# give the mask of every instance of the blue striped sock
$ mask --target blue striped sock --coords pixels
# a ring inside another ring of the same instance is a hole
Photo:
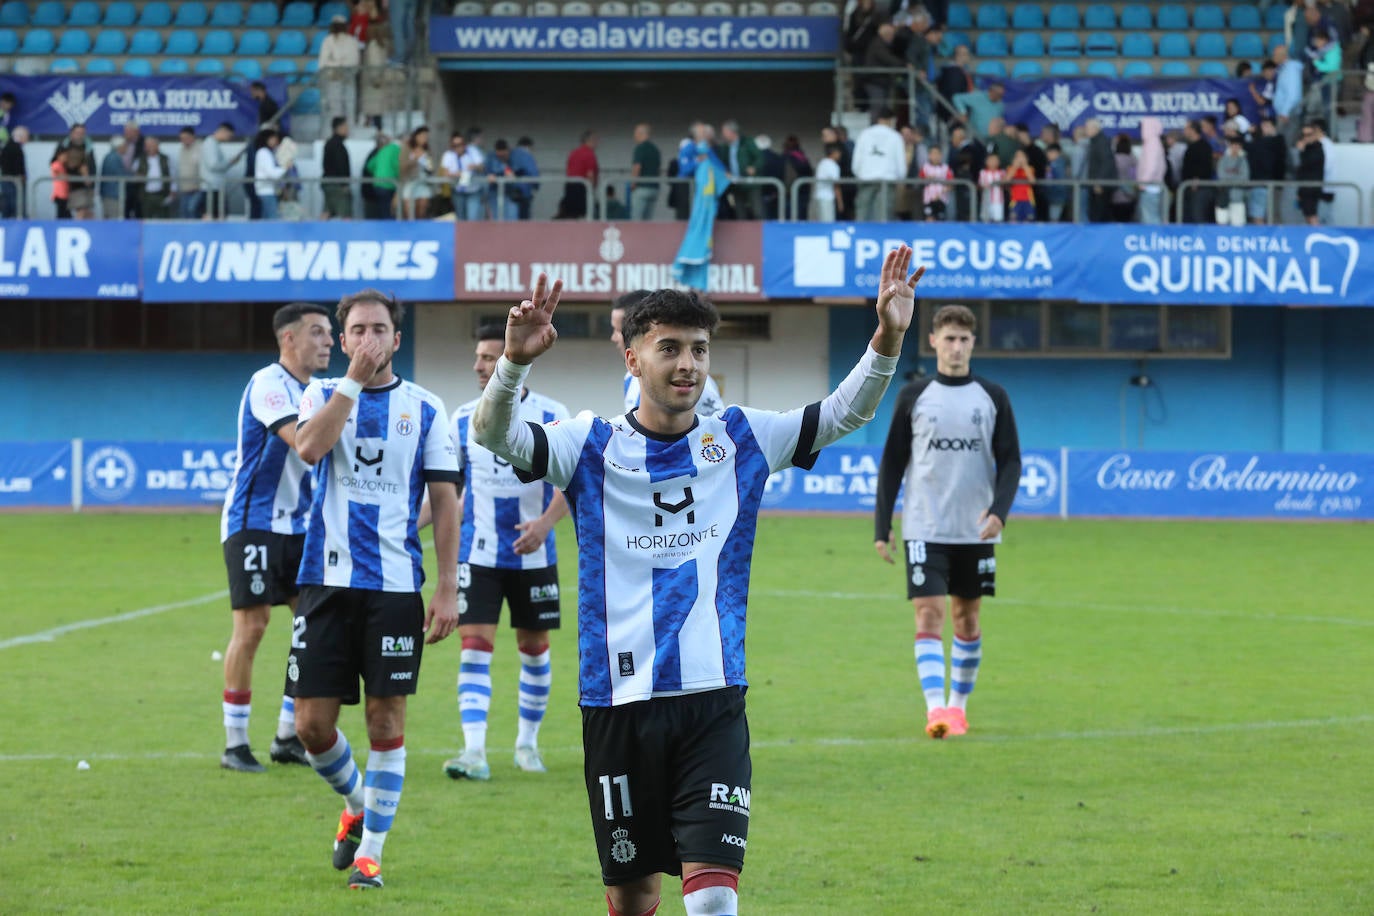
[[[279,715],[276,734],[276,738],[284,740],[295,736],[296,732],[295,725],[295,708],[293,698],[283,695]]]
[[[486,736],[491,695],[490,667],[493,647],[491,643],[481,638],[471,637],[463,639],[457,683],[457,694],[465,745],[465,749],[485,752]]]
[[[917,633],[915,643],[915,654],[918,674],[928,711],[945,707],[945,657],[942,639],[939,635],[928,633]]]
[[[951,688],[949,704],[953,708],[965,709],[970,695],[974,688],[981,659],[981,633],[970,640],[962,640],[956,635],[952,640],[950,665],[951,677]]]
[[[546,646],[539,652],[534,654],[520,653],[521,664],[518,703],[519,711],[517,747],[537,746],[538,732],[547,708],[551,682],[550,650]]]
[[[393,823],[404,783],[406,755],[402,737],[374,745],[369,756],[364,782],[365,786],[364,830],[356,858],[368,858],[380,862],[384,843]]]
[[[356,814],[364,808],[364,799],[358,771],[348,742],[341,732],[336,730],[335,741],[327,750],[317,753],[307,749],[307,758],[317,773],[328,782],[335,792],[344,797],[349,814]]]

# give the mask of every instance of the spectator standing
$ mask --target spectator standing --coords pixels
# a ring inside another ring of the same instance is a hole
[[[250,84],[250,95],[258,104],[258,120],[259,126],[265,125],[273,121],[280,110],[279,104],[269,95],[263,82],[255,81]]]
[[[982,193],[982,220],[986,222],[1003,222],[1005,218],[1005,207],[1003,185],[1008,173],[1000,167],[1000,159],[995,152],[990,152],[985,160],[984,168],[978,174],[978,184]]]
[[[1323,113],[1330,110],[1332,99],[1340,83],[1342,64],[1342,50],[1339,43],[1332,40],[1328,31],[1314,31],[1312,38],[1313,44],[1308,50],[1309,63],[1316,74],[1314,86],[1309,94],[1309,103]]]
[[[1259,117],[1274,117],[1274,100],[1276,88],[1278,68],[1276,62],[1271,59],[1266,59],[1261,66],[1261,75],[1249,82],[1247,87],[1253,101],[1256,106]]]
[[[1239,133],[1243,137],[1247,136],[1252,132],[1253,126],[1249,119],[1243,114],[1239,98],[1228,98],[1225,103],[1223,128],[1226,133],[1234,132]]]
[[[876,7],[874,0],[858,0],[845,22],[844,35],[844,47],[849,56],[850,63],[854,66],[862,66],[870,42],[876,34],[882,18]]]
[[[1184,151],[1180,179],[1184,186],[1184,199],[1185,221],[1193,223],[1211,223],[1214,189],[1207,184],[1187,186],[1188,181],[1210,183],[1215,179],[1215,168],[1211,148],[1203,137],[1200,123],[1194,119],[1184,127],[1184,137],[1187,145]]]
[[[362,61],[361,48],[356,38],[349,33],[347,20],[340,14],[332,18],[328,33],[321,44],[318,57],[319,77],[323,98],[324,116],[332,121],[334,117],[343,117],[351,121],[357,117],[357,93],[358,71]]]
[[[533,151],[533,140],[527,136],[522,136],[517,141],[516,147],[511,151],[511,165],[515,175],[520,177],[539,178],[540,172]],[[538,188],[538,184],[534,182],[522,182],[515,185],[518,195],[516,199],[518,220],[530,220],[532,213],[532,199]]]
[[[989,119],[986,133],[980,134],[965,127],[969,135],[974,137],[987,136],[986,148],[991,152],[995,152],[1002,163],[1009,163],[1020,146],[1015,127],[1009,124],[999,115]]]
[[[776,180],[777,184],[767,183],[760,188],[763,209],[762,218],[770,221],[778,219],[782,202],[779,197],[779,186],[786,187],[785,165],[782,155],[772,149],[772,141],[770,135],[760,134],[755,137],[755,143],[760,152],[761,162],[758,173],[760,178]]]
[[[405,155],[401,161],[402,206],[405,219],[428,219],[429,202],[434,192],[428,180],[435,173],[428,145],[430,132],[427,126],[422,125],[413,130],[407,141]]]
[[[120,205],[121,198],[132,190],[128,184],[117,179],[128,177],[129,173],[125,169],[121,155],[126,142],[122,134],[111,137],[110,148],[102,159],[100,170],[101,181],[98,187],[103,219],[118,219],[122,217],[123,209]]]
[[[1245,154],[1243,137],[1238,133],[1232,132],[1226,135],[1227,151],[1217,163],[1217,181],[1222,182],[1245,182],[1250,180],[1249,164]],[[1216,224],[1242,226],[1246,224],[1246,208],[1245,201],[1247,190],[1244,186],[1231,186],[1218,188],[1215,209]]]
[[[171,216],[170,208],[177,195],[169,158],[161,152],[158,138],[149,136],[144,138],[144,154],[138,165],[137,175],[145,179],[138,190],[139,204],[144,219],[165,219]]]
[[[595,130],[587,130],[582,134],[579,145],[567,156],[565,175],[571,179],[586,179],[593,191],[598,186],[599,166],[595,151],[599,138]],[[569,219],[581,219],[587,216],[592,202],[588,199],[588,187],[579,181],[567,181],[559,208],[558,218]]]
[[[975,85],[969,66],[972,58],[969,47],[962,44],[956,47],[952,61],[942,68],[936,83],[936,88],[942,97],[952,105],[955,95],[973,92]],[[958,112],[942,104],[941,116],[948,123],[956,119]]]
[[[891,108],[879,107],[873,112],[871,125],[861,132],[856,140],[853,167],[856,178],[863,182],[858,189],[855,218],[859,221],[887,222],[891,220],[895,204],[895,183],[903,179],[906,173],[905,147],[900,133],[895,128],[896,118]]]
[[[1294,143],[1298,135],[1301,124],[1303,97],[1303,64],[1291,57],[1287,46],[1279,45],[1272,52],[1277,69],[1273,106],[1277,119],[1277,124],[1290,146]]]
[[[27,192],[27,171],[23,147],[29,138],[29,130],[21,125],[9,129],[8,137],[0,147],[0,218],[14,218],[20,214],[19,202]]]
[[[798,179],[814,177],[814,170],[801,145],[799,137],[790,133],[784,140],[782,153],[783,165],[783,181],[788,193],[788,201],[792,200],[791,191]],[[809,215],[813,184],[802,184],[795,195],[796,214],[790,214],[792,218],[805,219]]]
[[[1336,179],[1336,163],[1334,153],[1334,144],[1327,132],[1327,121],[1319,117],[1308,122],[1313,129],[1323,150],[1323,179],[1325,183],[1320,199],[1319,212],[1322,224],[1327,225],[1331,223],[1332,211],[1335,195],[1335,188],[1331,186],[1331,182]]]
[[[1295,179],[1302,182],[1320,182],[1324,180],[1325,170],[1325,151],[1315,128],[1311,125],[1305,125],[1301,130],[1301,135],[1297,145],[1298,160]],[[1312,226],[1321,225],[1319,211],[1323,188],[1319,185],[1299,187],[1297,194],[1299,208],[1307,223]]]
[[[57,219],[92,219],[94,203],[94,191],[89,178],[91,173],[84,148],[71,145],[49,166],[54,179],[52,196],[57,212]]]
[[[1011,168],[1007,175],[1010,187],[1010,194],[1012,206],[1012,221],[1018,223],[1035,222],[1037,216],[1034,184],[1036,177],[1034,169],[1030,166],[1026,150],[1022,148],[1014,154]]]
[[[487,202],[488,186],[485,177],[487,158],[482,146],[484,136],[480,127],[472,126],[464,134],[463,152],[459,156],[458,182],[455,187],[454,203],[457,220],[480,221],[487,218]]]
[[[1117,178],[1117,166],[1111,142],[1102,131],[1100,122],[1095,118],[1090,118],[1085,124],[1088,141],[1086,159],[1086,177],[1089,181],[1110,182]],[[1113,188],[1107,184],[1094,184],[1089,187],[1089,221],[1094,222],[1108,222],[1112,213],[1110,205]]]
[[[377,10],[374,0],[356,0],[352,8],[347,27],[349,33],[361,48],[365,47],[368,42],[370,29],[377,17]]]
[[[919,170],[928,157],[928,147],[925,142],[924,131],[917,127],[903,127],[900,131],[903,139],[904,151],[903,178],[912,179],[919,177]],[[908,181],[905,181],[896,188],[895,197],[895,216],[900,221],[909,221],[916,219],[921,209],[915,186]]]
[[[923,213],[926,221],[942,221],[946,218],[949,194],[949,187],[947,183],[952,177],[952,172],[948,165],[943,162],[943,154],[937,145],[929,150],[927,163],[921,168],[920,177],[932,183],[925,185],[923,192]]]
[[[986,147],[976,138],[971,136],[965,127],[961,125],[953,127],[950,137],[949,167],[953,178],[968,183],[954,186],[954,222],[968,222],[975,217],[976,204],[970,185],[976,185],[978,174],[982,170],[987,154]],[[948,201],[948,186],[944,200]]]
[[[286,169],[279,164],[276,157],[276,150],[280,143],[280,135],[273,128],[265,128],[258,135],[254,157],[254,192],[260,203],[260,220],[274,220],[278,218],[277,182],[285,175]]]
[[[897,52],[896,43],[897,32],[894,24],[884,22],[880,25],[868,44],[863,57],[862,67],[868,70],[888,72],[867,72],[861,80],[867,104],[861,104],[860,108],[871,112],[880,108],[894,106],[904,94],[904,72],[907,66],[905,58]]]
[[[191,220],[201,218],[204,211],[205,193],[201,186],[201,147],[192,128],[184,126],[179,133],[179,147],[176,168],[176,186],[178,194],[179,214],[181,219]]]
[[[651,140],[651,126],[647,123],[639,123],[634,129],[633,137],[635,144],[632,155],[629,202],[632,220],[652,220],[661,191],[658,181],[662,171],[660,150]]]
[[[515,196],[518,192],[518,185],[513,181],[515,174],[511,161],[511,152],[508,142],[503,138],[498,138],[486,162],[485,170],[487,177],[489,210],[492,218],[507,221],[518,220],[518,204]]]
[[[11,92],[0,93],[0,148],[10,139],[10,132],[13,127],[17,126],[15,110],[17,105],[17,97]]]
[[[65,154],[59,154],[50,163],[49,168],[52,179],[50,194],[50,200],[54,206],[55,218],[59,220],[71,219],[69,204],[70,183],[68,177],[67,158]]]
[[[837,143],[825,144],[823,157],[816,166],[815,203],[815,221],[828,223],[836,221],[843,212],[844,199],[836,182],[841,176],[840,161],[844,149]]]
[[[1159,224],[1163,222],[1163,196],[1167,165],[1161,137],[1162,131],[1162,122],[1158,117],[1146,116],[1141,119],[1141,151],[1135,177],[1139,188],[1139,222],[1146,224]]]
[[[372,189],[371,212],[366,216],[370,219],[387,220],[395,218],[393,207],[396,190],[396,182],[399,178],[400,170],[400,146],[387,135],[379,132],[377,136],[377,144],[364,166],[364,175],[373,179],[370,185]]]
[[[463,180],[462,159],[466,151],[466,141],[460,131],[453,131],[450,136],[449,146],[440,157],[439,173],[450,180],[447,185],[455,220],[464,220],[466,215],[466,197],[460,197],[461,184]],[[471,185],[471,174],[467,178],[467,183]]]
[[[1132,151],[1131,137],[1120,133],[1115,140],[1115,166],[1116,178],[1120,181],[1129,183],[1117,185],[1111,192],[1112,210],[1112,218],[1114,222],[1134,222],[1137,205],[1137,161]]]
[[[222,122],[202,144],[200,156],[201,177],[201,185],[205,195],[204,218],[215,219],[221,215],[221,204],[231,161],[223,145],[231,139],[233,134],[232,126],[227,122]]]
[[[1260,120],[1258,133],[1251,139],[1247,152],[1251,180],[1256,182],[1281,181],[1286,178],[1288,162],[1288,148],[1283,138],[1277,134],[1276,125],[1273,117],[1264,117]],[[1251,224],[1263,224],[1268,221],[1269,199],[1269,187],[1258,183],[1249,188],[1247,204],[1247,214]]]
[[[1070,186],[1052,183],[1046,186],[1044,195],[1047,199],[1047,219],[1052,222],[1059,222],[1064,217],[1066,206],[1070,198]],[[1052,142],[1046,147],[1047,165],[1047,178],[1052,182],[1059,182],[1068,179],[1069,158],[1064,155],[1060,142]]]
[[[342,116],[335,116],[332,121],[332,133],[330,139],[325,142],[322,155],[322,175],[325,180],[323,184],[324,214],[326,218],[353,219],[352,169],[346,141],[350,131],[349,120]]]
[[[389,111],[391,78],[387,65],[392,43],[392,32],[388,23],[381,21],[371,25],[368,30],[369,39],[363,51],[362,62],[360,107],[362,121],[379,129],[382,125],[382,117]]]
[[[390,0],[388,7],[388,18],[392,25],[394,36],[394,45],[388,62],[394,66],[405,67],[411,63],[411,57],[416,45],[416,23],[419,4],[417,0]]]
[[[721,143],[716,151],[732,179],[752,179],[757,177],[762,163],[762,156],[754,141],[741,133],[738,122],[732,119],[724,122],[721,128]],[[722,219],[757,220],[762,218],[762,201],[760,188],[756,185],[733,183],[727,192],[721,215]]]
[[[958,114],[958,119],[972,130],[974,136],[992,136],[991,122],[994,118],[1001,119],[1004,114],[1004,86],[999,83],[991,83],[986,90],[978,89],[956,94],[951,100]]]
[[[852,179],[854,175],[852,169],[852,146],[846,142],[846,134],[838,127],[824,127],[821,132],[821,138],[822,144],[836,143],[841,146],[842,152],[840,164],[842,179]],[[845,215],[838,218],[845,219],[851,219],[854,212],[857,193],[857,187],[851,183],[839,185],[841,194],[844,199],[840,212]]]

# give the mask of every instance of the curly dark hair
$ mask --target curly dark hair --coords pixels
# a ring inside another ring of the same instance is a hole
[[[681,327],[705,329],[709,336],[714,333],[720,321],[716,307],[693,290],[661,289],[651,293],[626,309],[622,326],[622,335],[627,347],[645,334],[656,324]]]

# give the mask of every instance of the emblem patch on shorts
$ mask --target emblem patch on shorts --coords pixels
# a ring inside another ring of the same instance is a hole
[[[611,859],[620,864],[626,864],[632,861],[637,855],[637,847],[630,841],[628,832],[625,828],[621,827],[612,832],[613,842],[610,851]]]

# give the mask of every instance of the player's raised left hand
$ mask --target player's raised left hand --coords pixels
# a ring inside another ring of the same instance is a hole
[[[508,360],[516,364],[527,365],[552,347],[557,338],[557,332],[552,323],[552,316],[559,302],[563,286],[560,279],[549,286],[547,275],[541,272],[536,279],[531,298],[511,308],[507,321],[505,355]]]
[[[457,594],[455,589],[444,588],[442,585],[437,589],[428,607],[423,629],[426,634],[425,644],[434,644],[446,638],[458,627],[458,611]]]
[[[903,245],[889,252],[885,257],[880,279],[876,307],[879,324],[872,341],[875,351],[884,356],[900,356],[902,340],[914,317],[915,305],[914,288],[924,273],[924,267],[919,268],[908,278],[913,253],[910,247]]]

